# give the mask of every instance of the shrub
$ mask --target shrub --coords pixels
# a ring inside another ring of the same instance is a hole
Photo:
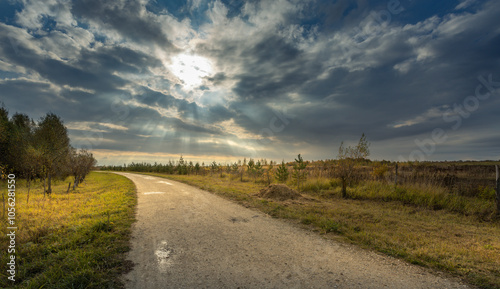
[[[281,183],[285,183],[288,179],[289,175],[288,169],[286,165],[283,160],[280,166],[278,166],[275,176],[276,180]]]

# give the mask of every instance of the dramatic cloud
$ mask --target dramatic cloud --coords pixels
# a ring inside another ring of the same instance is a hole
[[[500,29],[497,25],[500,5],[497,1],[413,1],[399,0],[371,1],[327,1],[263,0],[257,1],[209,0],[169,1],[128,0],[113,1],[79,0],[57,0],[33,1],[23,0],[4,3],[0,27],[0,99],[11,112],[19,111],[37,119],[50,111],[65,119],[74,146],[89,148],[95,152],[101,164],[121,163],[129,161],[167,161],[183,155],[197,161],[234,161],[247,157],[290,160],[300,152],[307,159],[335,158],[336,149],[342,140],[353,144],[364,131],[372,145],[372,157],[379,159],[500,159],[499,125],[500,115]]]

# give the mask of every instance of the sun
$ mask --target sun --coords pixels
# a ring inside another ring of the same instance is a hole
[[[213,71],[211,62],[206,58],[201,56],[185,54],[179,54],[172,58],[172,62],[169,68],[175,76],[181,80],[185,88],[191,89],[196,87],[202,84],[204,77],[211,75]]]

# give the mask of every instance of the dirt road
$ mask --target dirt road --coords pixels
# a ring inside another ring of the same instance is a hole
[[[407,288],[470,288],[458,281],[444,278],[412,265],[351,246],[337,243],[261,213],[241,206],[191,186],[161,178],[128,173],[120,173],[135,182],[138,192],[137,222],[133,225],[132,249],[128,257],[135,265],[132,271],[124,276],[127,288]]]

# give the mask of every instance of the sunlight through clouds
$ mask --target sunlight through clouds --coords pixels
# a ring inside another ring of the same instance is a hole
[[[172,64],[168,65],[169,68],[172,72],[182,83],[184,88],[188,90],[195,88],[199,86],[203,83],[203,78],[210,76],[213,72],[212,65],[210,61],[206,58],[201,56],[185,54],[180,54],[172,57]]]
[[[0,100],[11,111],[25,113],[37,120],[48,110],[62,117],[68,125],[71,138],[81,136],[86,131],[102,136],[102,141],[93,143],[93,150],[157,153],[164,155],[218,156],[227,155],[232,159],[247,157],[281,158],[300,153],[311,159],[332,158],[332,146],[357,138],[362,131],[372,140],[374,155],[389,159],[405,153],[413,141],[437,126],[445,128],[451,126],[442,117],[444,111],[474,94],[480,76],[492,75],[488,89],[500,81],[494,64],[500,60],[498,47],[500,32],[497,24],[500,11],[500,1],[461,0],[457,1],[308,1],[285,0],[238,1],[215,0],[158,1],[138,0],[99,1],[93,0],[6,1],[0,12]],[[459,131],[466,143],[454,150],[453,156],[470,155],[467,136],[487,143],[498,122],[498,98],[492,97],[464,122]],[[270,135],[270,128],[281,127],[276,112],[285,112],[291,116],[286,126]],[[483,151],[484,155],[498,155],[496,143]],[[455,143],[450,142],[436,151],[435,158],[447,153],[444,148]],[[398,4],[395,11],[389,3]]]

